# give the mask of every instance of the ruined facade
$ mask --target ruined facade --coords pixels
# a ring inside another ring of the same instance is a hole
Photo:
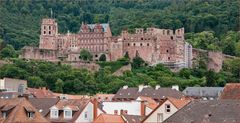
[[[108,23],[104,24],[86,24],[82,23],[79,33],[75,34],[70,33],[64,34],[58,34],[58,25],[55,19],[43,19],[41,25],[41,31],[39,47],[29,47],[27,46],[22,49],[22,53],[21,57],[27,59],[31,59],[53,61],[66,61],[73,62],[82,61],[79,59],[80,51],[83,49],[89,50],[93,55],[93,60],[98,60],[101,55],[104,54],[108,61],[114,61],[123,57],[127,52],[131,59],[138,55],[151,65],[154,65],[158,63],[162,63],[170,67],[177,68],[187,67],[191,67],[192,51],[192,46],[184,41],[184,28],[178,29],[174,31],[167,29],[147,28],[146,31],[142,28],[138,28],[134,34],[131,34],[124,30],[119,36],[112,36],[110,27]]]

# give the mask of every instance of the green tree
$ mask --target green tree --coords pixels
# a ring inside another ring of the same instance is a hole
[[[85,61],[92,61],[93,56],[92,55],[88,50],[84,49],[83,48],[80,52],[80,54],[79,58]]]
[[[128,51],[124,54],[124,58],[129,59],[130,58],[129,55]]]
[[[45,87],[46,86],[46,82],[45,82],[38,76],[30,76],[28,79],[28,86],[31,87],[37,88],[41,87]]]
[[[64,83],[61,79],[57,79],[56,83],[55,84],[55,91],[59,93],[63,93],[63,87]]]
[[[145,65],[145,62],[141,57],[137,56],[133,58],[132,64],[132,68],[136,69],[141,67]]]
[[[206,86],[211,87],[212,87],[216,86],[218,78],[216,75],[216,74],[213,70],[209,70],[206,74]]]
[[[0,51],[0,58],[13,58],[17,57],[17,53],[14,48],[10,45],[8,45]]]
[[[100,59],[99,57],[99,61],[106,61],[106,55],[105,54],[101,54]]]

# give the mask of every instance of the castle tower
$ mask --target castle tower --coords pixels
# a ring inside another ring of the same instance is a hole
[[[56,21],[54,20],[56,19],[43,19],[41,25],[41,30],[40,41],[39,48],[42,49],[50,49],[55,50],[56,48],[56,37],[58,33],[58,26]]]

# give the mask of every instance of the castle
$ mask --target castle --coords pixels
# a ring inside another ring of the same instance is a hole
[[[88,24],[82,23],[79,33],[75,34],[70,33],[64,34],[58,34],[58,25],[55,19],[51,19],[43,19],[41,25],[41,31],[39,47],[34,47],[26,46],[22,49],[22,53],[21,57],[27,59],[43,60],[56,62],[57,61],[78,62],[82,60],[78,58],[82,49],[86,49],[92,53],[94,61],[98,61],[101,55],[105,55],[108,62],[109,61],[114,61],[123,57],[127,52],[132,60],[137,54],[144,60],[151,65],[154,65],[158,63],[162,63],[172,68],[176,68],[191,67],[192,63],[192,46],[184,41],[184,28],[176,29],[175,31],[168,29],[147,28],[145,31],[143,28],[137,28],[135,33],[133,34],[128,33],[126,30],[122,31],[121,35],[117,36],[112,36],[110,27],[108,23],[100,24]]]

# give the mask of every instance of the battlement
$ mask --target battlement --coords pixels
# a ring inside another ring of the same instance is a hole
[[[55,24],[56,22],[56,20],[54,19],[49,18],[46,18],[42,19],[42,24]]]

